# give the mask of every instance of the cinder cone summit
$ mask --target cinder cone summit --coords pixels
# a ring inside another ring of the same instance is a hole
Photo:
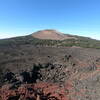
[[[33,37],[41,39],[45,39],[56,40],[61,40],[74,38],[76,37],[72,37],[62,33],[56,30],[51,29],[47,29],[45,30],[41,30],[36,32],[32,34]]]

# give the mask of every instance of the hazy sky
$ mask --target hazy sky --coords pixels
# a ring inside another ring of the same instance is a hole
[[[81,35],[90,37],[98,39],[100,39],[100,0],[0,0],[0,38],[4,38],[22,35],[30,34],[35,31],[43,29],[55,29],[59,31],[71,34]]]

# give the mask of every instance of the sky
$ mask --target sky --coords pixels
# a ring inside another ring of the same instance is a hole
[[[27,35],[39,30],[48,29],[55,29],[61,32],[77,35],[89,37],[100,40],[100,0],[0,0],[0,38],[7,38],[11,37]]]

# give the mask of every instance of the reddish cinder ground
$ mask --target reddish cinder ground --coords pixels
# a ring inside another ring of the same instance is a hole
[[[0,100],[69,100],[67,96],[68,95],[64,88],[60,86],[57,84],[42,82],[35,84],[25,84],[21,85],[18,89],[11,90],[13,89],[9,89],[9,86],[3,86],[0,91]]]

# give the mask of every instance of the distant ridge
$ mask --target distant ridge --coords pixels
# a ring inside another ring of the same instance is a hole
[[[93,39],[88,37],[79,36],[75,35],[65,34],[55,30],[49,29],[45,29],[47,30],[41,30],[30,34],[25,36],[21,36],[7,39],[1,39],[0,42],[0,47],[7,47],[5,46],[9,47],[10,46],[15,47],[21,45],[27,45],[42,46],[48,46],[50,47],[52,46],[59,47],[57,46],[62,47],[73,47],[77,48],[75,47],[91,48],[100,49],[100,41],[98,40]]]
[[[70,39],[74,39],[76,38],[62,33],[56,30],[51,29],[47,29],[45,30],[41,30],[36,32],[32,34],[33,37],[41,39],[45,39],[56,40],[61,40]]]

